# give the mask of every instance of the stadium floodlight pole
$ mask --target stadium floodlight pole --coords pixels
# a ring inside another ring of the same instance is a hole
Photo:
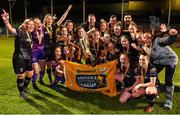
[[[51,0],[51,15],[53,15],[53,0]]]
[[[168,29],[170,27],[170,23],[171,13],[171,0],[169,0],[169,6],[168,19],[168,24],[167,22]]]
[[[10,15],[9,13],[10,17],[10,23],[13,27],[12,16],[12,8],[15,3],[16,0],[8,0],[9,4],[9,11]],[[7,31],[7,38],[9,36],[8,29]],[[11,2],[13,2],[12,6],[11,3]]]
[[[25,15],[25,19],[27,19],[27,0],[24,0],[24,5]]]
[[[85,10],[86,4],[86,0],[83,0],[83,24],[85,21],[85,14],[86,16],[85,12],[86,8]]]
[[[121,5],[121,22],[123,22],[123,18],[124,8],[124,0],[122,0]]]
[[[11,1],[13,0],[8,0],[9,2],[9,10],[10,20],[11,26],[12,24],[12,14],[11,5]]]
[[[11,25],[13,25],[12,18],[12,9],[16,1],[17,0],[8,0],[9,2],[9,9],[10,17],[10,21]],[[12,4],[11,6],[11,2],[13,2]]]

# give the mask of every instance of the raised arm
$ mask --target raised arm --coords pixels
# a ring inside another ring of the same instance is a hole
[[[9,22],[9,15],[3,8],[3,14],[1,14],[2,19],[5,25],[9,31],[15,35],[16,35],[16,29],[12,27],[12,26]]]
[[[175,42],[177,38],[177,33],[178,33],[176,29],[170,29],[169,32],[169,36],[168,36],[161,38],[157,38],[157,43],[160,45],[164,45],[162,46],[166,45],[169,45]]]
[[[72,7],[72,5],[69,5],[67,9],[60,19],[57,21],[57,25],[60,26],[67,16]]]

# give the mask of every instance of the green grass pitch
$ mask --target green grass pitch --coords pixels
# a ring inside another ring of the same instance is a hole
[[[58,92],[49,87],[48,84],[47,74],[45,75],[44,80],[47,85],[37,84],[41,91],[36,91],[33,89],[31,84],[29,85],[31,90],[33,93],[30,95],[28,100],[24,100],[20,98],[16,85],[16,76],[14,73],[12,66],[12,56],[14,48],[14,43],[12,38],[4,38],[0,37],[0,114],[9,114],[13,113],[18,114],[72,114],[128,114],[144,114],[144,108],[147,104],[145,100],[141,99],[133,99],[125,104],[120,104],[118,100],[120,96],[112,97],[105,96],[97,93],[91,94],[93,93],[83,93],[72,91],[62,86],[60,92]],[[164,92],[160,92],[160,97],[156,101],[154,108],[154,114],[175,114],[180,113],[180,64],[178,64],[177,67],[174,79],[175,85],[174,103],[172,111],[165,110],[162,108],[165,99]],[[159,75],[161,82],[164,83],[164,72],[161,72]],[[180,56],[180,48],[173,48],[176,53]]]

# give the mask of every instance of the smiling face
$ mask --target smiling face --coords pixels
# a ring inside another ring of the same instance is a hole
[[[119,57],[120,61],[120,62],[122,66],[126,66],[129,62],[128,56],[124,54],[121,54],[120,59]]]
[[[138,28],[134,25],[129,25],[129,28],[128,29],[130,33],[137,33]]]
[[[36,18],[35,20],[34,18],[35,28],[37,30],[41,30],[42,24],[40,19]]]
[[[142,45],[143,41],[142,41],[144,38],[144,34],[141,32],[136,35],[138,36],[137,39],[138,44]]]
[[[103,37],[105,45],[106,44],[108,44],[109,43],[111,38],[109,34],[107,33],[105,33]]]
[[[55,57],[56,59],[60,59],[61,55],[61,48],[59,47],[58,46],[55,50]]]
[[[66,26],[66,27],[68,31],[69,32],[73,30],[73,22],[68,22]]]
[[[78,31],[78,36],[81,38],[83,38],[85,34],[85,30],[83,28],[79,28]]]
[[[69,55],[70,54],[70,50],[68,46],[65,46],[64,49],[64,53],[65,55]]]
[[[111,42],[109,42],[108,45],[108,50],[111,52],[115,51],[115,47],[113,43]]]
[[[88,15],[88,21],[91,26],[94,26],[96,22],[96,19],[94,15],[90,15],[89,17]]]
[[[143,43],[151,43],[152,39],[152,35],[149,33],[144,33],[142,40]]]
[[[93,39],[94,43],[98,43],[101,36],[100,37],[100,32],[99,31],[95,31],[93,34]]]
[[[139,60],[139,64],[141,67],[145,69],[146,67],[147,69],[148,62],[149,64],[148,57],[147,55],[140,55]]]
[[[45,19],[45,25],[47,26],[51,26],[53,23],[53,17],[50,15],[46,15],[44,21]]]
[[[127,24],[131,24],[129,23],[133,20],[132,19],[131,15],[125,15],[124,18],[124,22]]]
[[[34,25],[34,21],[33,20],[29,20],[25,25],[26,25],[26,31],[28,31],[30,33],[34,30],[35,26]]]
[[[122,38],[121,36],[121,43],[122,47],[127,48],[129,46],[129,42],[127,37],[123,36]]]
[[[105,22],[102,22],[100,25],[100,30],[101,32],[105,32],[107,28],[107,26]]]
[[[118,36],[121,34],[121,27],[119,25],[115,25],[114,28],[114,34]]]
[[[64,26],[61,30],[61,35],[63,36],[67,36],[68,34],[67,28],[65,27]]]

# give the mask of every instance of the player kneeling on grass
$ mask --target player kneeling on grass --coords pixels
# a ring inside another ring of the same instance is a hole
[[[61,49],[60,47],[56,47],[55,50],[55,59],[52,63],[53,71],[53,75],[55,76],[54,83],[53,81],[52,86],[55,90],[60,91],[60,89],[57,85],[58,82],[60,81],[64,81],[64,78],[63,65]]]
[[[145,108],[146,113],[147,112],[151,112],[153,111],[153,107],[155,100],[155,99],[157,95],[157,81],[158,77],[156,68],[151,64],[149,62],[148,56],[145,54],[141,54],[139,58],[140,72],[140,76],[141,74],[140,79],[141,77],[140,81],[141,83],[135,86],[132,92],[133,93],[132,96],[136,98],[137,97],[141,97],[139,96],[145,95],[148,103],[150,104]]]
[[[13,28],[11,24],[9,22],[9,14],[4,10],[3,9],[3,14],[1,14],[1,16],[5,25],[10,32],[15,36],[15,40],[14,44],[15,50],[13,54],[13,62],[14,72],[16,73],[17,77],[17,85],[20,95],[23,99],[25,99],[29,96],[27,94],[31,93],[30,92],[30,90],[28,88],[29,83],[33,74],[31,54],[31,46],[32,42],[31,39],[32,39],[30,34],[34,29],[34,24],[33,20],[29,19],[26,19],[22,25],[21,25],[19,29],[17,29]]]
[[[132,97],[132,90],[139,82],[139,76],[140,74],[138,70],[137,66],[131,63],[130,62],[130,57],[126,54],[121,54],[119,60],[120,64],[119,62],[117,71],[120,71],[116,73],[115,78],[115,79],[119,81],[123,87],[123,89],[119,99],[120,103],[124,103],[127,102],[128,99]]]

